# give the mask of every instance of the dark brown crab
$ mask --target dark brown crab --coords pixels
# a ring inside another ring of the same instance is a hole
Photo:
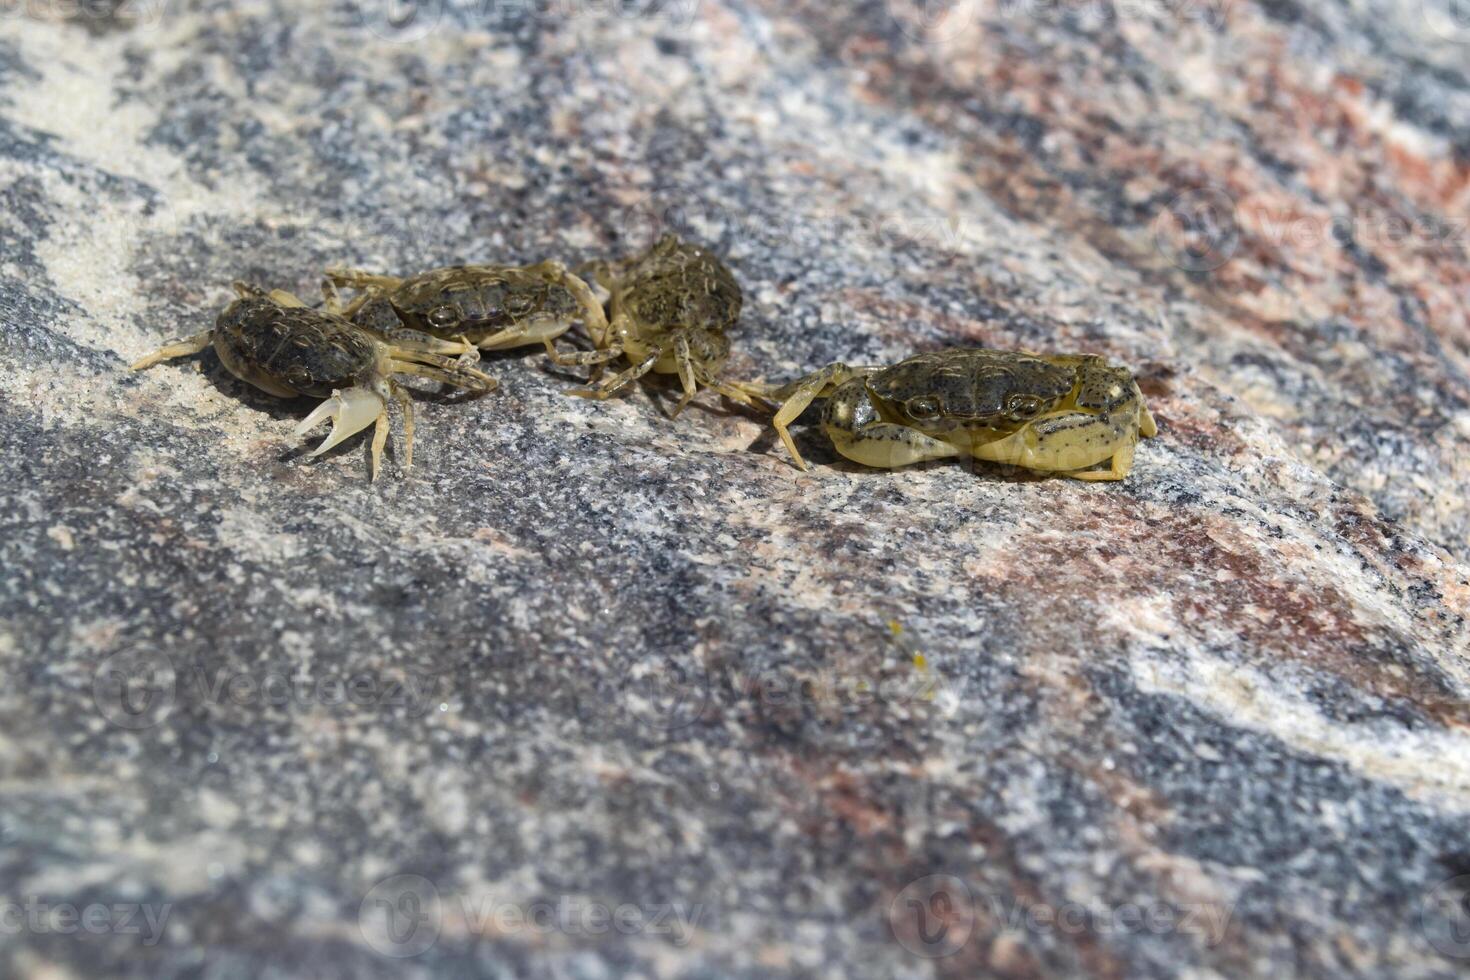
[[[391,339],[401,329],[461,340],[484,350],[499,350],[553,341],[580,319],[594,337],[606,333],[607,324],[603,309],[588,285],[558,262],[548,261],[530,266],[468,265],[439,268],[406,279],[347,269],[328,270],[324,286],[329,306],[339,306],[344,316]],[[359,290],[360,294],[342,308],[334,293],[338,287]]]
[[[332,433],[311,455],[318,456],[369,425],[377,423],[371,446],[371,472],[375,479],[389,430],[387,407],[390,400],[398,403],[405,416],[405,468],[412,467],[413,411],[407,392],[391,377],[396,374],[419,375],[461,388],[489,392],[497,387],[495,379],[457,362],[451,355],[463,355],[467,346],[400,329],[390,342],[332,312],[308,308],[292,294],[279,290],[268,292],[237,281],[232,286],[239,297],[220,314],[213,329],[167,345],[131,364],[132,371],[143,370],[165,360],[197,353],[212,344],[224,366],[239,379],[278,397],[313,396],[327,399],[300,424],[296,434],[303,435],[324,420],[332,420]]]
[[[887,368],[851,368],[838,362],[782,387],[744,383],[741,388],[766,400],[784,402],[773,422],[789,452],[802,470],[807,467],[786,429],[817,397],[828,396],[821,427],[843,456],[872,467],[895,468],[932,459],[967,456],[1090,481],[1123,479],[1130,472],[1137,442],[1158,432],[1131,372],[1094,355],[1047,355],[973,348],[954,348],[915,356]]]
[[[731,347],[726,332],[738,322],[743,303],[742,291],[729,270],[712,252],[667,234],[642,254],[616,263],[598,262],[589,267],[597,283],[609,292],[610,328],[593,339],[595,351],[568,354],[557,351],[549,340],[545,345],[553,362],[563,365],[602,365],[624,355],[632,366],[598,385],[568,392],[581,397],[604,399],[650,372],[678,375],[685,393],[672,414],[677,416],[703,385],[746,405],[754,404],[745,392],[720,377]]]

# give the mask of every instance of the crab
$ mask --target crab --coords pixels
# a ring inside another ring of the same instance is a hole
[[[1095,355],[1050,355],[972,348],[953,348],[915,356],[885,368],[854,368],[838,362],[783,386],[743,383],[741,388],[770,402],[782,402],[773,424],[799,468],[808,469],[787,428],[817,397],[827,396],[821,427],[842,455],[867,467],[894,468],[945,457],[971,457],[1089,481],[1118,481],[1129,475],[1139,437],[1153,437],[1158,430],[1131,372]]]
[[[589,332],[601,336],[608,327],[602,306],[589,286],[560,263],[552,260],[529,266],[465,265],[440,268],[405,279],[352,269],[328,269],[323,287],[330,307],[335,306],[348,318],[391,339],[405,329],[445,339],[453,338],[482,350],[500,350],[552,341],[568,331],[580,318]],[[360,291],[345,307],[336,300],[336,289],[344,287]]]
[[[595,351],[563,354],[548,340],[545,346],[551,361],[564,366],[595,366],[588,387],[568,391],[576,396],[603,400],[650,372],[678,375],[684,395],[671,414],[677,417],[703,385],[747,406],[756,404],[743,390],[719,377],[731,347],[725,332],[737,323],[743,304],[742,291],[729,270],[712,252],[668,234],[639,256],[615,263],[597,262],[588,267],[598,285],[608,292],[611,323],[600,335],[593,336]],[[597,385],[601,366],[625,356],[632,366]]]
[[[392,379],[395,374],[421,376],[469,390],[488,392],[497,388],[496,380],[450,356],[465,354],[466,345],[400,329],[390,341],[356,325],[335,312],[312,309],[287,291],[267,291],[238,281],[232,284],[238,298],[220,314],[213,328],[165,346],[133,363],[130,370],[141,371],[165,360],[192,355],[212,345],[230,373],[264,392],[281,397],[311,396],[327,398],[296,429],[298,438],[330,418],[331,433],[310,455],[318,456],[370,425],[377,425],[371,445],[371,474],[375,480],[389,429],[387,410],[389,400],[398,403],[404,415],[405,469],[412,467],[414,420],[412,403],[405,389]]]

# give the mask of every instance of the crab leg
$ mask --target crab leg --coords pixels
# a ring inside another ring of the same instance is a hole
[[[305,302],[286,290],[275,289],[266,294],[269,299],[280,306],[290,308],[302,308],[306,307]]]
[[[411,469],[413,457],[414,430],[415,420],[413,404],[406,390],[395,383],[390,383],[390,390],[393,397],[400,407],[404,417],[405,456],[404,469]]]
[[[213,337],[213,330],[208,330],[188,338],[173,342],[137,360],[130,365],[130,371],[141,371],[162,361],[198,353],[210,345]]]
[[[538,342],[548,343],[567,332],[573,323],[570,319],[549,318],[528,321],[499,331],[478,341],[477,348],[484,350],[497,350],[508,349]]]
[[[472,363],[479,360],[477,347],[463,338],[452,340],[441,339],[425,333],[407,328],[399,328],[385,333],[393,347],[400,348],[405,351],[443,355],[472,355]]]
[[[604,364],[619,357],[623,352],[622,344],[618,341],[603,349],[592,351],[575,351],[570,354],[559,352],[551,340],[545,340],[544,344],[549,358],[556,364],[562,366],[584,366]]]
[[[1135,444],[1129,443],[1119,448],[1112,458],[1108,470],[1090,470],[1069,472],[1064,475],[1076,479],[1086,481],[1117,481],[1126,478],[1131,470],[1135,453]]]
[[[457,369],[447,370],[442,368],[419,363],[394,359],[389,363],[393,373],[402,374],[411,374],[436,380],[452,386],[485,392],[495,391],[499,384],[495,379],[477,372],[468,372],[474,376],[474,384],[467,383],[465,375],[468,369]]]
[[[593,342],[596,347],[609,351],[616,350],[621,352],[625,350],[627,338],[633,336],[634,326],[626,313],[619,313],[608,326],[600,340]],[[607,362],[593,362],[592,370],[589,374],[588,385],[598,384]]]
[[[429,352],[394,346],[390,351],[392,371],[410,373],[444,380],[444,374],[455,379],[448,382],[457,386],[486,392],[495,390],[499,383],[494,378],[451,358]],[[419,370],[426,367],[437,369],[439,373],[432,373],[428,370]]]
[[[329,310],[351,320],[369,302],[398,288],[404,282],[400,278],[375,274],[356,269],[333,268],[326,270],[322,285],[323,295]],[[343,306],[338,293],[339,286],[356,290],[360,293]]]
[[[324,308],[330,313],[338,315],[344,315],[344,307],[336,284],[329,278],[324,277],[321,281],[321,290],[323,298]]]
[[[370,456],[371,464],[370,479],[375,480],[379,470],[382,453],[387,441],[390,431],[390,425],[386,409],[376,418]]]
[[[590,352],[560,353],[550,341],[545,344],[548,356],[556,364],[563,366],[592,366],[587,384],[595,385],[601,375],[604,365],[624,354],[624,345],[621,338],[625,337],[628,324],[625,317],[620,314],[610,326],[604,322],[604,328],[600,336],[594,336],[589,331],[595,350]]]
[[[416,356],[419,352],[442,355],[458,355],[457,361],[461,366],[471,367],[481,359],[478,348],[463,335],[450,339],[444,339],[401,325],[386,300],[372,297],[375,310],[382,316],[361,316],[361,308],[356,300],[342,312],[349,319],[357,317],[354,321],[356,325],[388,343],[402,357]]]
[[[788,429],[789,424],[797,419],[815,399],[832,387],[840,384],[856,375],[852,368],[840,363],[834,363],[787,386],[769,393],[774,397],[785,397],[784,403],[773,419],[773,424],[787,449],[800,469],[807,470],[808,466],[796,447]]]
[[[376,274],[358,269],[339,268],[326,269],[325,275],[335,286],[363,290],[375,288],[387,291],[395,290],[404,281],[397,277]]]
[[[589,281],[605,289],[613,278],[613,271],[612,264],[606,260],[598,259],[585,262],[575,267],[572,271],[585,281]]]
[[[1139,405],[1139,432],[1145,438],[1151,438],[1156,436],[1158,431],[1157,425],[1151,413],[1146,405],[1141,391],[1135,381],[1133,388]]]
[[[586,281],[568,270],[562,262],[555,260],[547,260],[532,266],[526,267],[526,271],[556,280],[569,291],[582,308],[582,320],[595,345],[600,347],[605,340],[609,328],[603,305]],[[482,342],[480,346],[489,349],[489,344],[497,338],[503,338],[503,346],[510,346],[512,328]],[[533,341],[543,339],[544,335],[534,333],[528,338]]]
[[[691,353],[687,335],[681,331],[675,339],[675,357],[678,374],[684,393],[669,418],[676,418],[696,395],[697,390]]]
[[[647,374],[664,354],[664,348],[660,346],[652,347],[644,360],[605,382],[596,388],[569,389],[566,393],[573,396],[600,400],[604,400],[620,389]]]
[[[744,391],[734,384],[729,383],[713,378],[703,377],[699,379],[702,385],[717,392],[723,396],[750,408],[757,409],[761,407]]]
[[[561,271],[563,284],[581,304],[584,314],[584,323],[595,346],[601,347],[606,344],[610,327],[602,305],[586,282],[579,277],[567,271],[558,264]]]
[[[1036,420],[1015,433],[1000,440],[976,446],[972,453],[977,458],[1014,465],[1037,471],[1062,473],[1081,480],[1120,480],[1128,474],[1139,432],[1136,417],[1126,418],[1080,412],[1059,412]],[[1111,460],[1109,469],[1097,470],[1091,468]]]
[[[726,384],[730,387],[739,390],[747,399],[753,396],[770,405],[779,406],[784,399],[782,392],[795,387],[791,385],[782,386],[767,382],[741,381],[733,381]]]

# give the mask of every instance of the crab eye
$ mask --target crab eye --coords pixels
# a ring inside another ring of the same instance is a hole
[[[910,400],[905,407],[910,417],[921,420],[936,418],[940,413],[940,406],[936,398],[929,397],[921,397]]]
[[[429,320],[432,325],[438,328],[446,328],[454,326],[459,320],[459,313],[453,306],[443,305],[433,309],[429,314]]]
[[[1007,412],[1013,416],[1028,417],[1035,415],[1041,410],[1042,404],[1041,400],[1035,396],[1018,394],[1011,396],[1007,403]]]

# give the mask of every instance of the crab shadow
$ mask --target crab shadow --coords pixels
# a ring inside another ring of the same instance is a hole
[[[684,409],[681,416],[696,412],[721,418],[741,418],[758,422],[769,422],[770,413],[762,413],[756,406],[747,406],[700,386],[697,394]],[[674,376],[651,374],[638,379],[636,387],[641,390],[666,419],[674,420],[673,409],[682,397],[683,390]],[[575,374],[567,367],[547,362],[542,369],[547,376],[569,383],[579,389],[589,388],[587,377]],[[593,401],[624,399],[635,395],[635,385],[629,384],[601,399],[587,399]]]

